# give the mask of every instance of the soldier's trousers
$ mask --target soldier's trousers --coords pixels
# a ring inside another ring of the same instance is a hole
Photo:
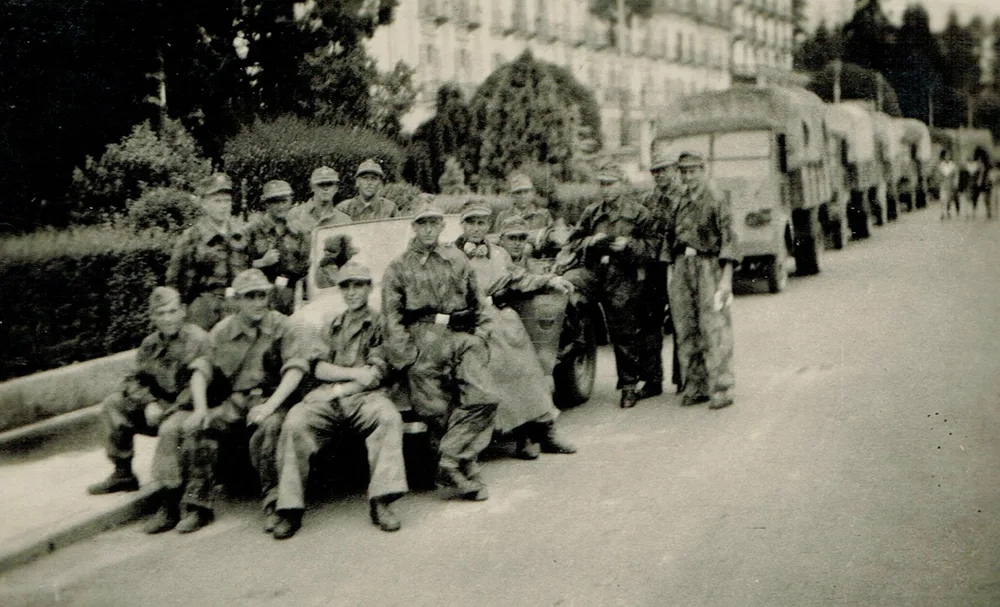
[[[209,410],[206,428],[201,434],[199,445],[204,458],[213,462],[212,484],[214,485],[220,462],[227,462],[233,465],[240,465],[238,460],[234,462],[230,459],[220,459],[220,451],[239,457],[243,452],[243,446],[248,447],[250,461],[258,477],[264,507],[273,506],[277,500],[278,475],[277,452],[281,429],[288,411],[283,409],[276,411],[254,427],[246,427],[246,413],[254,406],[265,401],[263,396],[235,399],[231,398]],[[228,469],[226,473],[234,472]]]
[[[734,386],[734,377],[731,366],[733,339],[730,305],[719,311],[714,310],[714,298],[722,273],[718,258],[703,256],[681,256],[674,260],[671,280],[668,285],[669,299],[673,315],[678,353],[685,396],[694,397],[709,396],[714,402],[728,398],[728,391]]]
[[[617,388],[632,387],[640,381],[661,382],[663,377],[662,362],[662,305],[658,315],[653,311],[648,298],[648,281],[653,280],[646,267],[639,268],[623,264],[612,263],[600,265],[593,270],[578,268],[569,271],[563,276],[593,302],[598,302],[603,306],[610,340],[614,350],[618,377]],[[659,318],[659,329],[652,328],[654,318]]]
[[[453,331],[441,325],[419,323],[409,326],[419,354],[416,361],[407,371],[408,387],[415,412],[431,427],[432,432],[440,437],[438,450],[444,465],[474,462],[491,441],[498,404],[497,390],[488,369],[489,350],[485,341],[469,333]]]
[[[402,419],[395,405],[379,391],[367,392],[337,399],[327,396],[335,385],[331,384],[311,391],[302,401],[291,408],[283,424],[278,446],[278,467],[280,474],[277,492],[277,510],[305,509],[305,491],[311,467],[311,458],[331,440],[339,430],[347,429],[364,437],[368,456],[369,468],[368,499],[396,497],[408,491],[403,453]]]
[[[106,453],[113,462],[132,459],[134,455],[134,438],[137,433],[148,436],[157,436],[158,428],[147,423],[145,415],[145,408],[149,403],[126,397],[122,393],[118,392],[104,399],[101,404],[101,419],[107,431]]]
[[[177,410],[160,423],[158,440],[154,452],[152,464],[152,478],[166,489],[181,492],[181,504],[208,509],[212,509],[212,491],[214,487],[214,470],[215,462],[211,445],[207,443],[200,428],[193,427],[190,421],[193,412],[186,410]]]

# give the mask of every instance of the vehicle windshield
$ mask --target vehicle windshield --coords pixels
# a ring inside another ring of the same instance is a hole
[[[767,131],[739,131],[737,132],[719,133],[714,136],[714,141],[712,158],[716,160],[733,159],[766,158],[771,155],[771,133]]]
[[[771,159],[767,158],[747,159],[716,160],[711,163],[711,174],[714,182],[719,189],[728,192],[732,205],[737,208],[756,208],[762,200],[768,200],[768,188],[772,187],[771,170]]]

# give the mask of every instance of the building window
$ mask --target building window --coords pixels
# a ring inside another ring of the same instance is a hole
[[[676,43],[675,52],[673,57],[676,61],[681,62],[684,60],[684,38],[682,32],[678,32],[676,35]]]

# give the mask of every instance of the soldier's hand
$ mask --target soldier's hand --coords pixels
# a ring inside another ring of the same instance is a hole
[[[268,267],[277,263],[280,259],[280,255],[278,249],[271,248],[260,258],[254,261],[253,265],[257,268]]]
[[[598,232],[589,237],[586,242],[586,246],[590,247],[599,244],[608,237],[606,233],[602,232]]]
[[[158,426],[162,420],[164,410],[159,402],[153,402],[146,405],[143,412],[147,426],[154,428]]]
[[[359,369],[355,380],[365,388],[368,389],[375,387],[377,385],[379,378],[378,370],[373,366],[367,366]]]
[[[194,411],[188,418],[183,421],[183,429],[188,432],[198,430],[203,430],[207,424],[208,418],[205,411]]]
[[[265,403],[258,405],[251,408],[248,412],[246,418],[246,424],[249,426],[256,426],[263,422],[265,419],[273,413],[273,409]]]
[[[609,246],[612,251],[619,252],[624,251],[629,241],[629,237],[616,237]]]
[[[561,276],[553,276],[549,281],[548,286],[560,293],[565,293],[567,294],[572,292],[574,288],[573,284]]]
[[[733,297],[731,289],[724,286],[721,286],[715,293],[713,302],[715,311],[721,311],[732,303]]]

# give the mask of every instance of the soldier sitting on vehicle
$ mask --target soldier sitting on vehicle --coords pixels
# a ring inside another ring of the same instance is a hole
[[[391,201],[378,195],[385,177],[382,167],[373,159],[367,159],[358,166],[355,176],[355,183],[358,192],[356,197],[341,202],[337,208],[348,215],[355,221],[359,221],[390,218],[396,215],[396,205]]]
[[[493,305],[485,310],[492,320],[489,343],[490,349],[489,367],[497,384],[504,387],[497,412],[497,430],[503,433],[513,432],[517,438],[517,457],[524,459],[537,459],[540,450],[546,453],[575,453],[575,448],[558,437],[554,422],[559,410],[553,405],[551,379],[545,376],[520,317],[509,306],[514,300],[530,298],[531,294],[549,288],[565,292],[571,287],[565,280],[554,275],[543,276],[530,274],[524,269],[514,265],[506,249],[485,240],[492,213],[485,200],[474,198],[462,206],[461,213],[463,233],[455,242],[455,246],[467,256],[478,283]],[[524,222],[521,216],[510,216],[508,220]]]
[[[382,323],[376,311],[369,307],[368,299],[373,287],[370,270],[354,261],[341,267],[336,280],[348,309],[323,328],[323,340],[313,345],[305,338],[298,342],[312,351],[302,355],[312,361],[315,376],[322,384],[306,394],[302,401],[292,407],[283,424],[278,447],[278,467],[280,474],[277,503],[278,521],[273,530],[275,539],[291,538],[300,526],[305,503],[305,489],[310,471],[310,459],[344,427],[365,437],[370,469],[368,494],[371,521],[385,531],[397,531],[401,524],[389,505],[408,491],[402,447],[402,419],[395,405],[379,389],[389,370],[381,351]]]

